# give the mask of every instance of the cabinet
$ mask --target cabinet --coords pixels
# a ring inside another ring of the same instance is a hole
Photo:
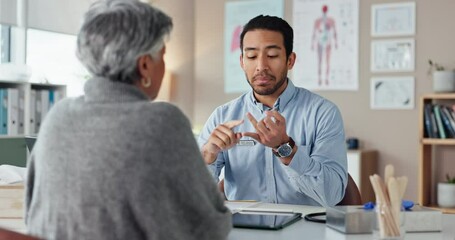
[[[1,122],[0,127],[0,138],[15,138],[27,135],[33,135],[37,133],[41,122],[47,112],[54,103],[66,96],[66,85],[35,83],[15,81],[4,81],[0,80],[0,118]]]
[[[455,139],[453,138],[444,139],[432,138],[425,138],[424,106],[429,103],[454,104],[455,102],[455,94],[451,93],[449,94],[431,94],[423,95],[420,100],[419,119],[419,158],[420,156],[419,165],[419,203],[424,206],[427,206],[439,209],[447,213],[455,213],[455,209],[445,209],[437,207],[435,196],[434,197],[436,184],[433,181],[434,170],[433,167],[438,164],[436,160],[433,160],[435,151],[437,151],[438,146],[455,146]]]
[[[362,202],[368,202],[370,201],[375,202],[375,197],[374,192],[370,183],[369,176],[377,173],[378,163],[378,152],[375,150],[348,150],[347,154],[348,166],[348,171],[351,176],[359,189],[362,198]]]

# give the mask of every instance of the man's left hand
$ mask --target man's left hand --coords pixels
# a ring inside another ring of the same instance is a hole
[[[276,110],[271,111],[266,111],[266,117],[258,121],[249,113],[247,113],[247,117],[252,124],[256,130],[256,133],[252,132],[246,132],[242,135],[251,137],[256,140],[260,143],[271,148],[275,148],[280,145],[290,140],[286,132],[286,121],[284,117]]]

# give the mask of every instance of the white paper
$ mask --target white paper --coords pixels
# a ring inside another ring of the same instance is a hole
[[[17,183],[20,182],[24,181],[25,171],[26,173],[26,168],[9,165],[0,165],[0,185]]]
[[[245,209],[253,207],[258,205],[262,203],[261,202],[249,201],[225,201],[225,206],[230,209],[231,212],[234,213],[241,211]]]

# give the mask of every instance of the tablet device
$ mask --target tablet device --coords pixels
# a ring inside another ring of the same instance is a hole
[[[250,212],[238,212],[232,215],[233,226],[239,228],[250,228],[263,229],[276,230],[281,229],[301,219],[301,213],[272,213]]]

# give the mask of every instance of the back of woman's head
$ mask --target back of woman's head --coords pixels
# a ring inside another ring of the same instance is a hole
[[[77,46],[77,56],[84,66],[95,76],[104,77],[114,81],[119,81],[127,83],[133,83],[141,78],[137,69],[137,60],[141,55],[150,54],[154,59],[158,58],[158,54],[164,45],[165,38],[169,35],[173,25],[170,17],[161,11],[145,3],[140,2],[136,0],[107,0],[94,3],[85,15],[81,29],[78,35]]]

